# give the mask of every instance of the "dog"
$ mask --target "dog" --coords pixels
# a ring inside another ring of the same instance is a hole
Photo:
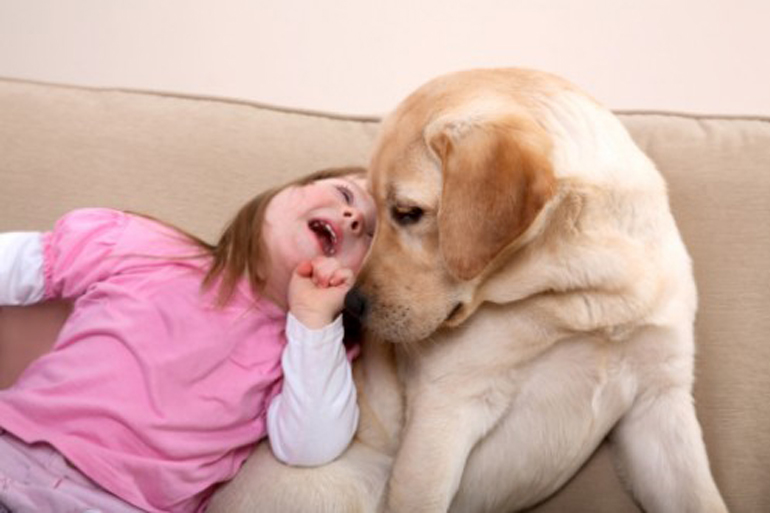
[[[669,208],[665,181],[612,113],[567,81],[546,73],[520,69],[489,69],[458,72],[432,80],[409,96],[383,122],[370,162],[369,181],[378,209],[378,226],[372,247],[346,305],[361,321],[368,333],[355,369],[362,418],[354,444],[335,463],[316,469],[293,469],[277,465],[263,443],[235,480],[215,496],[212,511],[493,512],[522,510],[546,499],[572,477],[607,436],[620,476],[637,502],[647,512],[727,512],[727,508],[714,481],[693,404],[693,324],[698,302],[690,260]]]

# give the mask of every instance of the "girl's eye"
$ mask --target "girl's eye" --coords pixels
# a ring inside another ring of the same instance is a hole
[[[337,185],[337,189],[341,192],[345,201],[348,205],[351,205],[353,201],[353,194],[352,192],[347,186],[343,185]]]

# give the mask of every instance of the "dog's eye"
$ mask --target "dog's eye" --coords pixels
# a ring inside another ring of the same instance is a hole
[[[391,210],[391,215],[395,222],[403,226],[417,223],[422,218],[424,211],[418,207],[404,207],[394,206]]]

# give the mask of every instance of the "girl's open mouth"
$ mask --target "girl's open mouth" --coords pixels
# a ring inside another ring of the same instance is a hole
[[[333,256],[336,252],[339,239],[337,232],[332,224],[325,220],[319,219],[314,219],[308,222],[308,226],[314,233],[320,244],[322,251],[325,256]]]

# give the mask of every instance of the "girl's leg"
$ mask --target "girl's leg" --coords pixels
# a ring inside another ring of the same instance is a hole
[[[137,513],[142,511],[107,492],[69,464],[54,448],[46,444],[28,444],[0,429],[0,503],[14,513],[38,513],[43,511],[53,513]]]

